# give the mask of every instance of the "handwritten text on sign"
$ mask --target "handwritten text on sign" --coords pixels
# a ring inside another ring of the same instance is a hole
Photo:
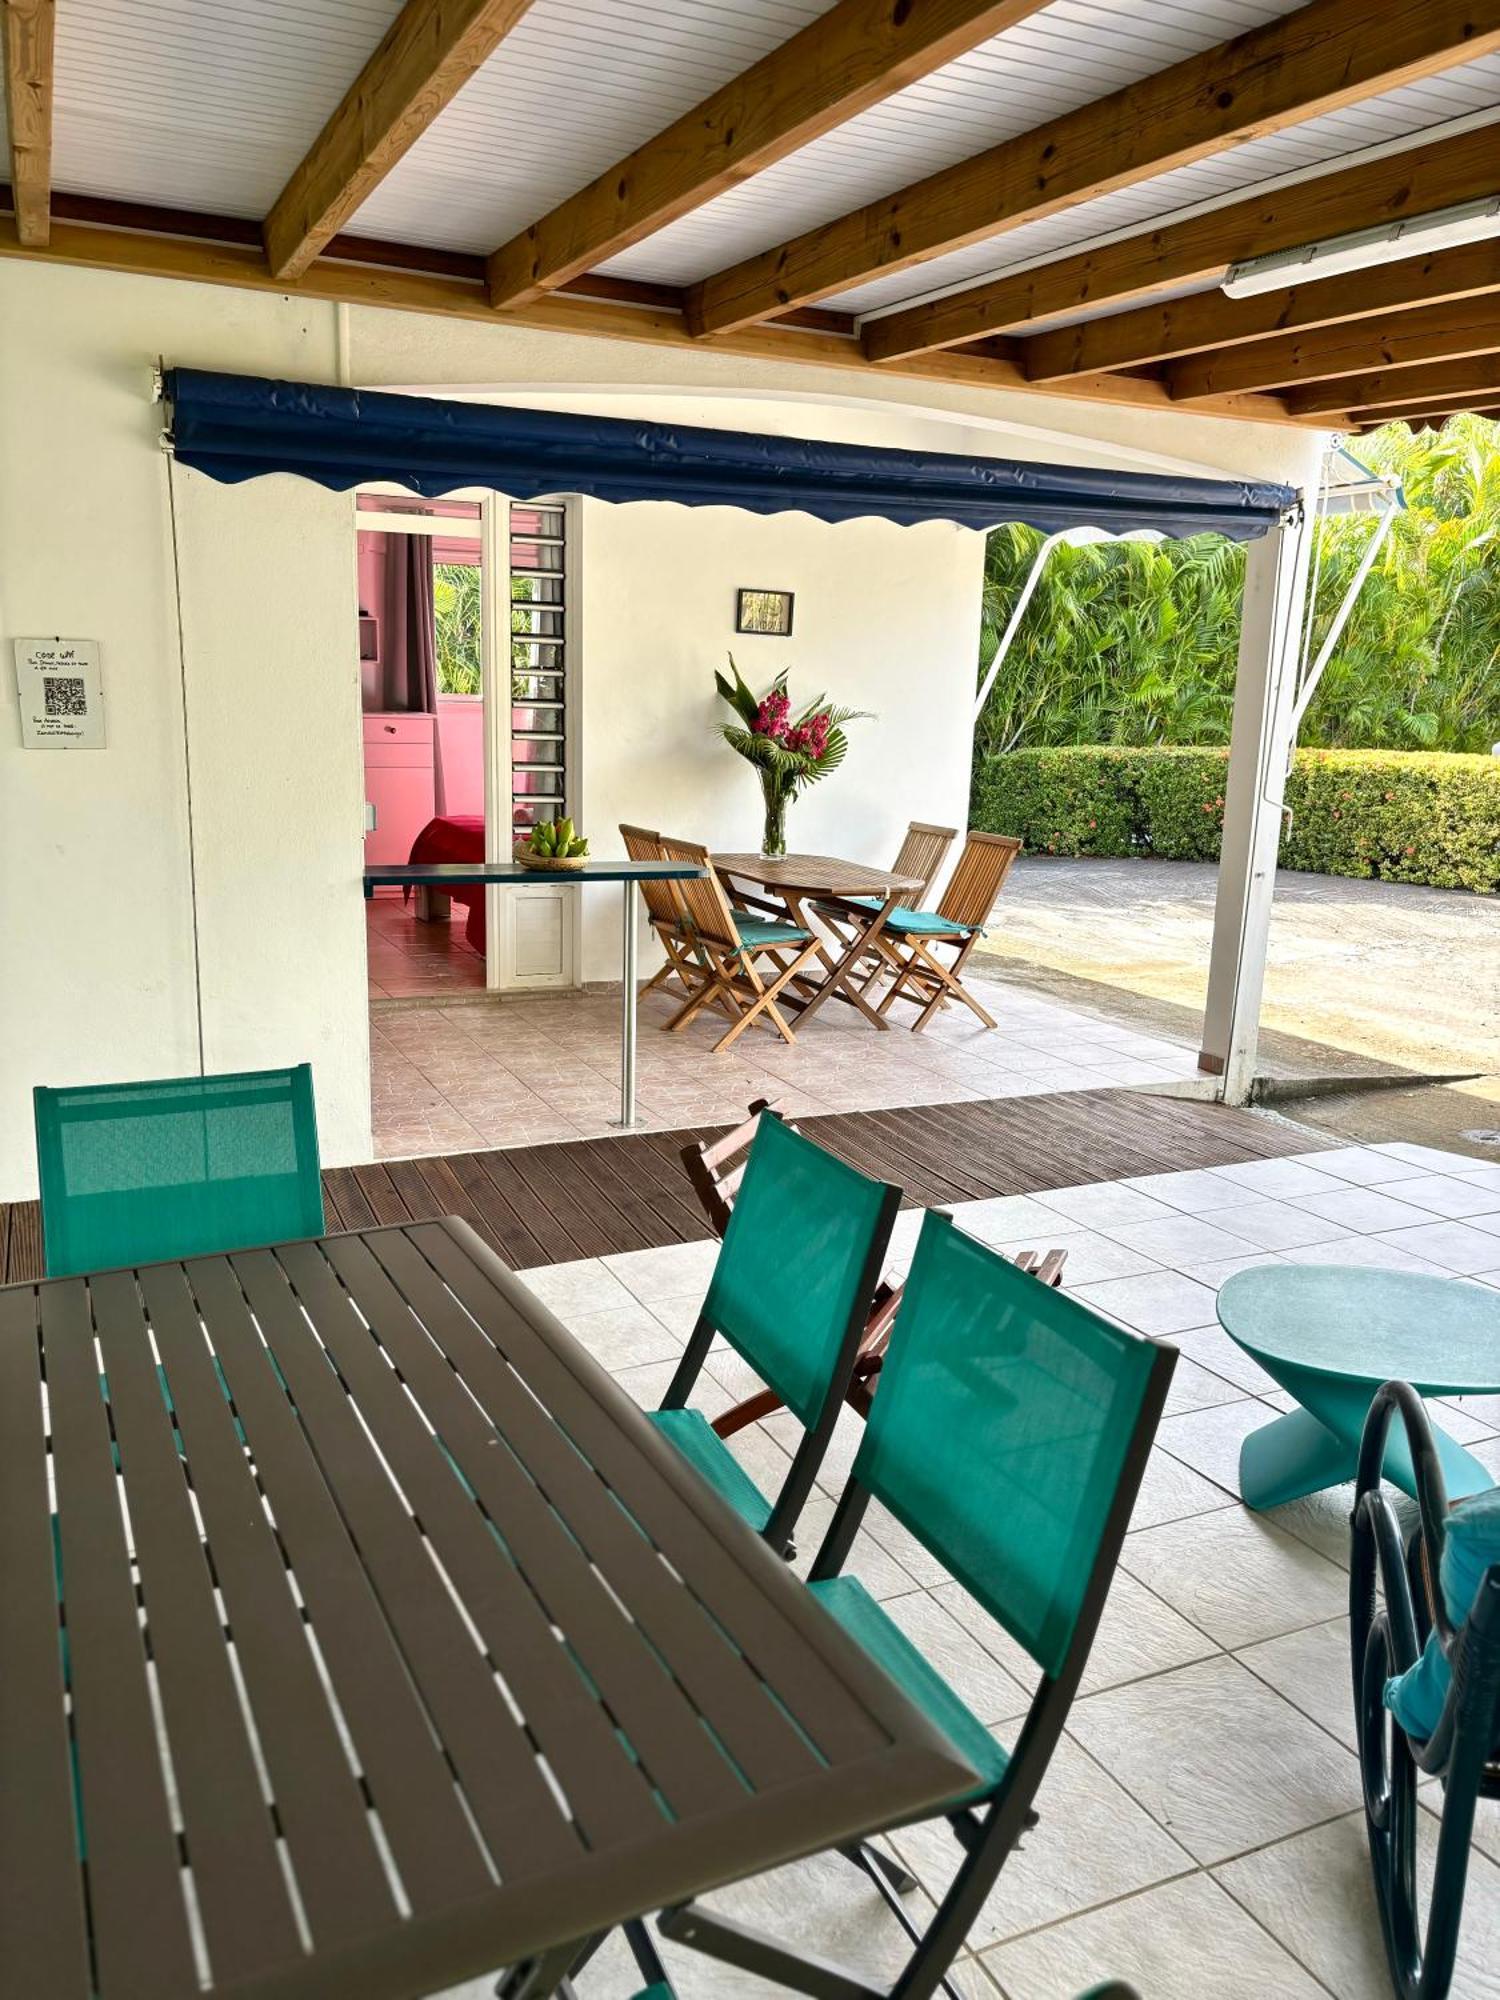
[[[15,640],[16,671],[24,748],[105,747],[105,729],[98,641],[84,639],[24,638]]]

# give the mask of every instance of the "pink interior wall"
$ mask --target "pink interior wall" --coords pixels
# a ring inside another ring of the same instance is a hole
[[[478,697],[444,696],[439,701],[438,727],[446,812],[479,816],[484,810],[482,703]],[[361,531],[358,535],[358,602],[360,613],[382,619],[385,605],[385,572],[390,535],[382,531]],[[434,542],[434,561],[445,563],[479,563],[479,552],[474,544],[437,537]],[[362,707],[367,711],[378,710],[380,699],[379,660],[361,660]],[[450,509],[457,514],[470,511],[459,502]]]
[[[446,812],[453,814],[482,816],[484,809],[483,754],[483,703],[479,697],[443,696],[439,698],[438,723]]]

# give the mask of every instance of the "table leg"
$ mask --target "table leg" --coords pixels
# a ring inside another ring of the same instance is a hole
[[[1294,1410],[1249,1434],[1242,1442],[1239,1465],[1241,1496],[1247,1506],[1259,1512],[1355,1479],[1358,1461],[1358,1433],[1351,1443],[1305,1409]],[[1450,1500],[1489,1490],[1494,1482],[1482,1464],[1435,1424],[1432,1430]],[[1415,1476],[1405,1438],[1393,1430],[1387,1446],[1384,1476],[1415,1498]]]
[[[888,1031],[890,1025],[849,981],[858,960],[881,929],[897,899],[893,894],[837,959],[821,944],[819,955],[827,969],[826,975],[799,1014],[799,1023],[811,1017],[835,992],[854,1005],[878,1030]],[[794,922],[817,935],[803,899],[788,894],[785,899]]]
[[[628,879],[623,884],[621,1075],[621,1107],[618,1125],[625,1129],[634,1128],[636,1121],[637,954],[636,884]]]

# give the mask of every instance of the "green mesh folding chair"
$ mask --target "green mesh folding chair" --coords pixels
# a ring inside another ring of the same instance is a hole
[[[924,1933],[899,1900],[912,1879],[883,1853],[865,1844],[843,1850],[876,1884],[916,1947],[889,1990],[689,1903],[661,1915],[661,1933],[784,1986],[828,2000],[923,2000],[942,1984],[1005,1860],[1034,1816],[1033,1802],[1085,1668],[1176,1361],[1176,1352],[1121,1330],[957,1230],[949,1216],[928,1212],[853,1471],[813,1566],[809,1587],[831,1614],[946,1736],[978,1776],[973,1790],[952,1801],[944,1814],[964,1854],[952,1883]],[[844,1565],[870,1498],[878,1499],[1029,1654],[1041,1676],[1013,1751],[1006,1751]]]
[[[825,1453],[856,1361],[901,1196],[900,1188],[868,1179],[769,1113],[762,1116],[747,1160],[704,1306],[660,1408],[652,1419],[705,1478],[777,1550],[784,1554]],[[803,1424],[805,1435],[775,1501],[767,1498],[701,1412],[686,1405],[716,1335],[722,1335]]]
[[[284,1070],[34,1090],[45,1270],[55,1276],[235,1250],[323,1234],[324,1220],[311,1067]]]

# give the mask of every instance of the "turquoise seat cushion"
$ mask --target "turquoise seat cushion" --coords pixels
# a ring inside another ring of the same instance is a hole
[[[771,1505],[702,1413],[689,1408],[650,1412],[650,1421],[669,1438],[685,1459],[758,1533],[764,1529],[771,1516]]]
[[[979,1801],[991,1795],[1004,1776],[1009,1762],[1008,1754],[856,1578],[844,1574],[808,1585],[813,1595],[951,1743],[960,1756],[978,1773],[981,1783],[949,1802],[950,1807]]]
[[[735,912],[735,926],[742,945],[748,947],[803,944],[809,941],[811,933],[790,923],[778,920],[754,918]]]
[[[1499,1487],[1456,1503],[1448,1517],[1439,1580],[1450,1622],[1457,1630],[1467,1619],[1487,1570],[1500,1565],[1500,1491]],[[1383,1700],[1405,1732],[1415,1740],[1426,1741],[1438,1726],[1451,1684],[1451,1669],[1435,1632],[1430,1634],[1421,1658],[1409,1671],[1386,1682]]]
[[[885,932],[901,935],[967,937],[980,927],[957,923],[934,912],[912,910],[897,904],[886,918]]]

